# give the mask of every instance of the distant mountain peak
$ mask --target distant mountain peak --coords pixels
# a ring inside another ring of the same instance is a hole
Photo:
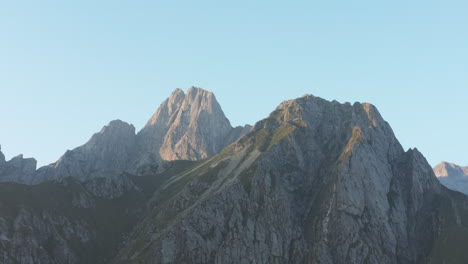
[[[220,152],[223,148],[239,138],[250,130],[250,126],[232,128],[229,121],[225,116],[213,93],[197,87],[191,87],[185,92],[180,89],[175,89],[171,94],[159,107],[141,131],[136,135],[134,126],[119,119],[111,121],[98,132],[92,135],[88,142],[72,150],[66,151],[63,156],[54,163],[43,167],[36,171],[31,169],[33,164],[32,160],[19,157],[13,159],[10,165],[17,164],[26,164],[26,170],[22,169],[21,177],[17,177],[18,173],[11,173],[4,170],[0,172],[1,180],[11,180],[32,184],[41,182],[45,180],[68,177],[72,177],[82,180],[97,177],[107,177],[120,172],[132,172],[142,165],[150,164],[159,166],[173,160],[198,160],[212,156]],[[0,151],[0,164],[4,158]]]
[[[243,133],[246,132],[242,129],[234,129],[226,117],[213,93],[201,88],[190,87],[185,94],[181,89],[176,89],[169,98],[164,101],[147,123],[145,127],[138,133],[138,141],[145,153],[151,153],[156,159],[165,160],[177,160],[181,159],[190,160],[196,160],[205,158],[214,155],[220,151]]]
[[[435,173],[437,177],[447,177],[451,178],[462,177],[468,176],[468,167],[463,167],[449,162],[443,161],[434,167],[434,173]]]
[[[161,103],[161,104],[153,115],[148,121],[144,127],[150,127],[156,125],[164,125],[168,123],[170,117],[179,109],[181,102],[185,99],[185,94],[182,89],[177,88],[177,89],[173,91],[169,97]]]
[[[134,126],[133,125],[123,121],[119,119],[115,119],[117,120],[110,121],[108,125],[107,125],[102,129],[110,128],[127,127],[133,128],[134,130]]]
[[[340,118],[350,120],[352,119],[359,123],[360,126],[365,127],[376,127],[378,126],[385,127],[391,131],[391,129],[388,124],[383,118],[375,106],[369,103],[365,103],[355,102],[354,104],[346,103],[340,103],[336,101],[329,101],[313,95],[308,94],[295,99],[284,101],[280,104],[272,114],[273,115],[282,112],[286,120],[301,119],[309,119],[310,123],[314,124],[326,116],[332,119]]]
[[[466,167],[460,166],[450,162],[443,161],[434,167],[433,170],[439,181],[445,186],[450,189],[461,192],[468,195],[468,166]]]
[[[2,248],[0,255],[6,262],[63,263],[240,263],[465,263],[468,255],[463,249],[468,233],[466,226],[468,211],[468,198],[441,186],[423,155],[416,149],[403,150],[388,124],[372,104],[331,102],[309,95],[284,102],[266,118],[256,123],[252,130],[249,126],[232,128],[212,93],[198,88],[191,88],[186,93],[177,89],[159,108],[146,127],[136,135],[133,126],[119,120],[112,121],[82,146],[66,152],[55,168],[51,166],[39,170],[43,175],[70,176],[74,178],[45,182],[36,186],[1,184],[1,199],[0,237]],[[1,180],[9,180],[25,171],[24,159],[20,156],[0,166],[0,174],[9,175]],[[445,162],[440,167],[450,172],[461,167]],[[176,159],[205,159],[197,162],[182,161],[164,162]],[[24,227],[41,232],[23,232]],[[132,163],[149,161],[143,164]]]
[[[431,222],[418,222],[428,211],[433,202],[425,198],[438,196],[442,189],[422,154],[415,149],[405,152],[394,135],[390,127],[382,118],[376,108],[369,104],[330,102],[314,96],[305,96],[297,99],[285,101],[266,118],[256,123],[252,131],[219,154],[198,164],[177,179],[191,181],[183,187],[177,187],[181,194],[172,196],[170,204],[161,208],[144,228],[121,256],[121,260],[136,256],[137,260],[148,259],[147,252],[156,252],[150,256],[152,261],[176,263],[188,259],[196,263],[202,257],[216,256],[215,262],[223,263],[228,262],[240,263],[246,259],[263,263],[425,263],[433,242],[425,237],[437,226]],[[174,215],[172,225],[164,229],[158,229],[158,223],[168,215]],[[271,257],[266,259],[257,252],[271,252]],[[158,235],[150,234],[149,230],[159,230]],[[231,254],[233,248],[244,254]],[[164,196],[156,196],[155,200],[162,200]],[[142,247],[139,241],[147,241]],[[267,239],[270,233],[275,238]],[[168,249],[168,243],[175,245]]]
[[[135,144],[135,126],[118,119],[110,122],[106,125],[98,132],[94,134],[86,143],[72,150],[67,150],[55,163],[39,168],[33,176],[28,178],[28,181],[22,181],[30,184],[37,183],[47,180],[60,178],[71,177],[83,180],[88,178],[109,176],[116,172],[121,172],[125,171],[131,167],[136,151]]]

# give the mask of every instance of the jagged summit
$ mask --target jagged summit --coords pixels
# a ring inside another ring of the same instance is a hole
[[[405,152],[390,127],[373,105],[364,103],[342,104],[311,96],[303,97],[283,102],[266,118],[256,123],[251,131],[224,151],[183,174],[175,176],[173,182],[164,185],[164,189],[176,189],[180,191],[155,209],[153,218],[145,223],[118,257],[118,263],[128,259],[143,263],[159,262],[224,263],[230,262],[285,263],[427,263],[438,224],[435,217],[426,217],[434,203],[432,199],[443,191],[423,155],[415,149]],[[167,197],[155,193],[154,201],[163,201]],[[170,222],[171,226],[160,228],[160,222]]]
[[[135,172],[78,181],[71,179],[32,186],[16,185],[1,185],[2,212],[8,216],[0,220],[1,258],[13,263],[20,258],[36,263],[263,263],[373,263],[396,264],[443,263],[465,264],[468,254],[462,249],[468,240],[468,198],[441,186],[423,155],[417,149],[403,150],[390,127],[373,105],[364,103],[342,104],[312,96],[303,97],[283,102],[266,118],[256,123],[249,133],[222,150],[198,162],[184,161],[167,162],[169,168],[162,173],[145,166]],[[222,142],[213,132],[226,138],[247,129],[232,128],[211,93],[193,88],[186,93],[177,89],[159,108],[142,131],[135,136],[133,127],[118,122],[110,124],[83,146],[65,155],[70,162],[69,171],[75,173],[91,168],[95,171],[104,171],[114,166],[118,145],[113,139],[125,135],[135,139],[135,161],[140,162],[146,158],[155,158],[155,162],[174,158],[199,159]],[[8,201],[9,196],[21,199],[21,203]],[[22,232],[26,226],[41,232]]]
[[[197,160],[206,158],[216,154],[250,130],[251,126],[233,128],[223,112],[213,93],[196,87],[192,87],[185,92],[177,88],[159,107],[141,131],[135,134],[135,126],[119,120],[114,120],[93,135],[87,143],[72,150],[68,150],[57,162],[41,168],[27,177],[21,177],[20,183],[38,183],[48,179],[71,177],[82,179],[97,177],[104,177],[126,171],[133,171],[140,166],[147,164],[161,164],[166,161],[181,160]],[[4,179],[16,179],[13,177],[0,177],[0,181]]]
[[[138,140],[140,145],[144,152],[152,154],[153,158],[164,160],[197,160],[209,157],[219,152],[226,146],[231,143],[246,131],[243,129],[234,129],[222,110],[213,93],[196,87],[191,87],[186,94],[181,89],[176,89],[169,98],[164,101],[142,130],[138,134]]]
[[[144,127],[150,127],[155,125],[159,125],[167,123],[169,118],[182,107],[182,103],[189,104],[194,107],[194,110],[206,110],[212,113],[214,108],[217,111],[221,110],[219,105],[213,93],[200,88],[192,87],[187,90],[187,94],[185,94],[183,90],[179,88],[175,89],[171,94],[159,107],[153,115],[148,121]]]
[[[107,172],[114,171],[123,171],[128,168],[133,157],[136,153],[135,144],[135,127],[120,120],[114,120],[102,128],[100,132],[93,135],[87,143],[71,151],[67,151],[54,165],[57,174],[67,177],[85,178],[99,176],[105,176]]]
[[[144,127],[150,127],[156,125],[161,125],[167,123],[170,116],[172,116],[174,112],[178,110],[182,101],[183,101],[185,97],[185,93],[181,89],[177,88],[177,89],[173,91],[171,95],[164,101],[163,101],[159,107],[153,115],[148,121]]]
[[[37,165],[37,161],[33,158],[24,158],[23,154],[20,154],[12,158],[7,162],[4,155],[1,151],[1,146],[0,148],[0,182],[5,181],[13,181],[11,182],[20,181],[27,181],[35,173]]]
[[[160,106],[141,131],[136,136],[134,126],[119,120],[112,121],[98,133],[94,134],[88,142],[75,150],[69,151],[55,163],[54,170],[58,177],[70,176],[82,179],[90,177],[105,176],[118,172],[135,170],[138,166],[148,163],[158,163],[174,160],[196,160],[208,157],[217,153],[241,135],[246,133],[246,130],[233,129],[213,94],[200,88],[191,87],[186,94],[180,89],[176,89]],[[40,175],[50,175],[50,171]]]
[[[110,121],[108,125],[104,126],[102,130],[99,132],[102,133],[106,131],[104,130],[111,129],[116,129],[121,128],[125,129],[128,128],[133,129],[134,133],[135,132],[135,128],[133,125],[123,121],[119,119],[115,119],[117,120]]]
[[[452,177],[454,178],[459,177],[463,177],[468,176],[468,167],[463,167],[449,162],[443,161],[434,167],[434,171],[437,177]]]
[[[438,178],[440,182],[448,188],[454,190],[461,192],[468,195],[468,167],[459,166],[453,163],[443,161],[445,162],[440,163],[433,168],[435,174]]]

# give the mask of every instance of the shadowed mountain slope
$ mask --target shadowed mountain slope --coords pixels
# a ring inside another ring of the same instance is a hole
[[[215,155],[198,161],[173,161],[167,163],[167,169],[161,172],[157,163],[140,166],[133,174],[123,173],[107,177],[95,177],[80,181],[68,178],[32,186],[8,183],[0,184],[1,193],[5,195],[0,201],[0,259],[9,264],[22,259],[36,263],[150,263],[386,263],[392,264],[447,263],[468,263],[468,254],[464,248],[468,238],[468,200],[466,196],[449,190],[440,184],[426,160],[418,150],[403,150],[388,123],[384,121],[375,107],[369,104],[341,104],[308,95],[297,99],[283,102],[268,118],[260,121],[245,135]],[[185,149],[169,148],[168,153],[186,153]]]

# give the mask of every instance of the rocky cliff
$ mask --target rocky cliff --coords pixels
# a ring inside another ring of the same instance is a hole
[[[247,132],[250,126],[233,128],[224,114],[213,93],[204,90],[199,88],[191,87],[186,94],[180,89],[175,90],[169,98],[165,100],[137,136],[139,144],[144,156],[151,155],[154,160],[198,160],[206,158],[218,153],[225,147]]]
[[[349,263],[428,263],[442,225],[438,209],[433,203],[447,194],[445,189],[439,184],[426,160],[417,150],[404,151],[396,139],[390,127],[382,118],[374,106],[367,104],[341,104],[310,96],[282,103],[267,119],[256,124],[251,133],[221,153],[183,174],[177,175],[154,194],[153,216],[142,224],[116,258],[116,263]]]
[[[468,167],[463,167],[452,163],[446,162],[441,162],[433,169],[435,174],[438,178],[441,183],[450,189],[458,191],[468,195]]]
[[[247,133],[251,129],[249,125],[233,128],[224,114],[213,93],[192,86],[185,94],[181,89],[176,89],[169,98],[165,100],[140,132],[135,135],[135,127],[120,120],[113,120],[98,133],[94,134],[88,142],[83,145],[72,150],[68,150],[57,162],[40,168],[36,171],[32,167],[33,159],[22,160],[22,155],[9,163],[16,163],[18,169],[0,167],[0,181],[10,181],[29,184],[36,184],[47,180],[70,177],[82,180],[95,177],[104,177],[123,172],[133,172],[140,166],[147,164],[159,164],[161,170],[169,160],[198,160],[210,157],[219,152],[225,147]]]
[[[54,179],[62,177],[73,177],[79,179],[85,179],[95,177],[112,175],[113,173],[126,171],[132,168],[134,156],[137,154],[135,130],[134,126],[128,124],[120,120],[116,120],[111,122],[98,133],[94,134],[86,144],[65,153],[56,163],[40,168],[30,182],[35,183],[41,182],[48,179]]]
[[[213,156],[197,161],[171,161],[164,172],[158,169],[158,163],[142,165],[131,174],[124,173],[78,180],[67,178],[32,186],[9,183],[0,184],[0,258],[5,263],[29,262],[38,263],[320,263],[330,264],[351,263],[417,264],[422,263],[468,263],[468,254],[464,248],[468,240],[468,197],[441,186],[423,155],[416,149],[405,151],[375,107],[369,104],[341,104],[308,95],[297,99],[283,102],[269,117],[258,122],[249,133]],[[163,120],[163,111],[177,119],[175,112],[181,105],[162,109],[156,120]],[[183,149],[173,147],[163,153],[188,153]],[[173,102],[181,100],[182,94],[176,90]],[[161,143],[178,141],[171,137]],[[161,151],[152,154],[163,156]]]
[[[37,161],[32,158],[24,158],[22,154],[15,157],[8,161],[6,161],[4,155],[1,151],[1,146],[0,149],[0,182],[11,181],[25,182],[29,180],[34,175],[36,171]]]
[[[125,240],[141,217],[145,215],[145,204],[153,190],[167,176],[160,174],[158,178],[149,177],[142,173],[137,176],[125,174],[120,174],[111,176],[92,178],[79,181],[73,177],[63,178],[58,181],[49,181],[36,185],[24,185],[13,183],[0,183],[0,262],[6,264],[31,263],[43,264],[58,263],[109,263],[117,250]],[[178,170],[168,169],[169,174]]]

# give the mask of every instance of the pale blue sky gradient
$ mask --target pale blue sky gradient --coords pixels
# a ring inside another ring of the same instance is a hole
[[[192,85],[213,91],[233,125],[251,124],[267,116],[281,101],[311,94],[330,100],[372,102],[391,125],[405,148],[418,147],[432,165],[445,160],[468,166],[468,1],[265,1],[19,1],[0,1],[0,143],[7,158],[22,153],[36,158],[41,165],[54,162],[66,151],[84,143],[111,120],[118,118],[133,124],[139,130],[164,99],[176,88],[188,89]]]

